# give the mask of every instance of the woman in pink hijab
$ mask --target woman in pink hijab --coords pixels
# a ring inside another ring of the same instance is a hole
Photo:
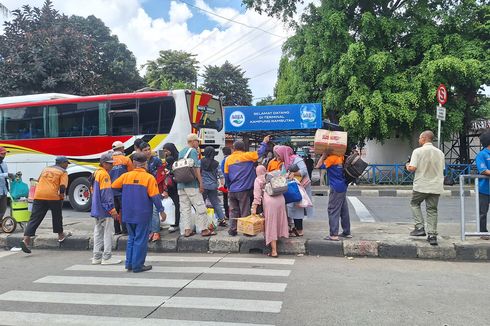
[[[313,201],[312,197],[311,182],[305,162],[300,156],[296,155],[291,147],[282,145],[276,145],[274,148],[274,153],[277,159],[281,162],[283,162],[283,167],[288,173],[288,178],[292,179],[296,177],[301,179],[300,183],[305,189],[311,201]],[[313,217],[313,207],[303,208],[295,206],[295,203],[289,203],[287,206],[287,211],[288,217],[294,220],[294,227],[291,232],[296,236],[304,236],[303,227],[303,221],[306,212],[307,217]]]
[[[256,174],[257,176],[254,183],[254,198],[251,210],[252,214],[255,214],[257,210],[257,206],[262,204],[263,208],[263,212],[265,219],[265,235],[266,245],[271,245],[271,251],[270,256],[276,258],[278,257],[277,248],[277,242],[278,238],[283,237],[287,238],[289,233],[288,230],[288,221],[284,196],[269,196],[264,190],[266,182],[265,177],[266,173],[266,169],[263,165],[259,165],[256,169]]]

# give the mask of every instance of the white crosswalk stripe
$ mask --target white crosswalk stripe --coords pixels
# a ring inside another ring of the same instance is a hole
[[[188,256],[154,255],[148,257],[147,261],[156,263],[151,271],[140,274],[127,273],[123,265],[73,265],[64,269],[64,274],[46,275],[32,282],[37,285],[34,290],[25,289],[8,291],[0,295],[0,303],[20,311],[0,311],[1,325],[115,325],[158,326],[162,325],[183,326],[272,326],[271,322],[282,309],[282,296],[286,289],[291,270],[285,268],[294,264],[294,259],[279,259],[230,257],[226,255],[200,256]],[[92,307],[113,307],[111,311],[119,307],[129,309],[144,308],[149,309],[150,315],[144,318],[109,316],[95,316],[90,313]],[[212,314],[206,314],[206,320],[200,320],[202,311],[227,311],[226,314],[216,313],[217,320],[210,320]],[[267,325],[251,323],[259,312],[263,318],[256,321],[265,321]],[[75,306],[67,310],[49,312],[52,307]],[[186,314],[176,313],[176,309],[184,309]],[[21,309],[24,305],[31,308],[28,312]],[[65,313],[69,311],[76,313],[89,313],[77,315]],[[31,307],[42,307],[39,313]],[[158,295],[160,291],[165,291],[165,295]],[[237,313],[241,313],[237,319],[233,316]],[[185,320],[178,320],[182,314]],[[163,313],[151,315],[161,310]],[[166,315],[166,311],[174,314]]]

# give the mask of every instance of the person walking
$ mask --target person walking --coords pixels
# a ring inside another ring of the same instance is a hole
[[[163,165],[162,160],[158,157],[153,155],[150,145],[145,142],[141,142],[139,146],[140,153],[144,154],[148,161],[147,170],[150,174],[154,176],[155,180],[157,179],[157,175],[158,171]],[[160,220],[158,211],[154,207],[153,212],[151,226],[149,237],[149,240],[153,242],[159,241],[161,239],[160,230]]]
[[[224,177],[219,166],[219,162],[213,159],[216,154],[215,149],[211,146],[207,146],[203,152],[204,157],[201,161],[201,172],[203,183],[204,192],[203,193],[203,198],[205,202],[208,198],[214,209],[214,211],[218,218],[218,225],[223,227],[227,226],[221,203],[218,197],[218,189],[224,182]]]
[[[233,152],[226,160],[224,166],[225,182],[229,190],[228,197],[230,212],[230,225],[228,233],[232,236],[237,236],[237,218],[248,216],[251,212],[251,201],[253,194],[253,187],[256,176],[254,166],[260,156],[264,154],[271,136],[266,136],[261,144],[258,152],[245,152],[245,145],[243,141],[235,141],[233,145]]]
[[[182,159],[186,156],[194,161],[194,167],[193,169],[195,180],[188,183],[179,183],[177,184],[182,216],[181,217],[181,223],[184,228],[184,236],[187,237],[194,235],[192,222],[191,219],[191,205],[195,209],[197,216],[196,224],[201,231],[201,236],[205,237],[215,235],[217,234],[207,228],[207,211],[202,194],[204,190],[202,178],[200,172],[200,162],[198,156],[198,152],[200,140],[196,134],[192,133],[187,136],[188,146],[187,146],[179,152],[179,159]]]
[[[304,188],[308,196],[312,199],[311,181],[309,177],[306,165],[303,159],[299,156],[295,155],[291,147],[282,145],[278,145],[274,147],[274,152],[279,162],[282,162],[284,170],[288,171],[288,178],[293,179],[297,178],[300,183]],[[304,236],[303,227],[303,220],[305,216],[305,208],[297,207],[294,202],[287,204],[288,217],[294,220],[294,226],[292,229],[292,233],[296,236]],[[308,207],[306,210],[306,217],[313,217],[313,207]]]
[[[276,258],[278,257],[277,246],[277,240],[281,237],[288,238],[289,232],[285,199],[283,195],[275,196],[270,196],[264,191],[266,182],[265,177],[267,172],[265,166],[259,165],[256,169],[256,174],[257,176],[254,182],[254,198],[251,209],[251,214],[256,214],[258,206],[262,204],[263,210],[263,214],[265,218],[265,235],[266,245],[271,245],[271,251],[270,256]]]
[[[487,216],[490,204],[490,180],[487,178],[480,178],[479,181],[479,186],[478,190],[479,194],[479,212],[480,228],[480,232],[488,232],[487,223]],[[490,175],[490,129],[480,136],[480,142],[483,148],[478,154],[476,158],[476,166],[479,174],[489,177]],[[482,236],[481,238],[484,240],[490,240],[490,236]]]
[[[316,166],[325,165],[328,176],[328,182],[330,187],[328,207],[329,227],[329,235],[324,240],[339,241],[339,222],[339,220],[342,228],[342,232],[340,236],[347,238],[352,238],[350,226],[350,218],[348,204],[346,195],[348,186],[344,173],[343,165],[344,161],[344,156],[336,155],[329,155],[323,154]]]
[[[174,143],[167,143],[163,145],[163,149],[165,156],[166,167],[169,173],[169,177],[165,185],[166,191],[163,195],[166,196],[168,195],[173,201],[175,206],[175,223],[168,228],[169,233],[173,233],[179,229],[180,217],[180,203],[177,186],[173,179],[173,175],[172,168],[174,162],[178,160],[179,153]]]
[[[32,253],[29,248],[31,237],[35,236],[37,230],[44,218],[49,209],[52,215],[52,225],[53,233],[58,233],[58,242],[62,243],[71,233],[64,233],[63,227],[62,206],[68,183],[68,176],[66,170],[70,162],[65,156],[58,156],[55,161],[55,165],[44,168],[38,180],[34,196],[31,218],[24,231],[24,237],[20,244],[22,249],[26,253]]]
[[[0,147],[0,220],[3,218],[7,209],[7,197],[9,189],[8,179],[14,179],[14,175],[8,172],[8,166],[4,160],[8,151],[4,147]]]
[[[123,174],[112,183],[112,188],[117,189],[122,191],[122,222],[126,224],[128,235],[125,266],[127,270],[135,273],[144,272],[152,269],[152,265],[144,265],[148,248],[148,236],[152,217],[153,207],[156,207],[162,221],[166,220],[166,215],[161,202],[161,198],[155,178],[151,174],[147,172],[148,159],[143,153],[134,153],[133,158],[134,170]]]
[[[133,170],[133,164],[130,158],[125,156],[125,151],[124,144],[120,141],[116,141],[112,144],[113,156],[113,167],[110,172],[111,182],[113,182],[123,174]],[[122,234],[127,235],[128,233],[125,225],[120,221],[121,211],[121,192],[117,190],[114,190],[114,200],[115,208],[118,214],[119,218],[114,220],[114,226],[116,235]]]
[[[226,219],[229,219],[229,214],[228,195],[228,190],[225,183],[222,185],[223,203]],[[224,165],[227,158],[232,152],[230,148],[228,147],[223,147],[222,152],[224,156],[223,160],[221,161],[220,166],[221,171],[224,176]]]
[[[310,154],[309,154],[305,157],[304,161],[308,172],[308,175],[311,181],[312,178],[312,174],[314,167],[314,160],[312,159]]]
[[[326,186],[327,184],[327,179],[326,181],[327,173],[327,168],[324,163],[323,165],[323,160],[324,159],[320,159],[319,162],[322,162],[322,164],[317,165],[320,173],[320,186]]]
[[[414,172],[413,191],[412,198],[410,203],[415,222],[415,226],[414,230],[410,232],[410,236],[426,236],[424,219],[421,208],[421,203],[425,201],[427,213],[427,231],[428,235],[427,240],[431,245],[437,245],[437,231],[438,209],[438,203],[440,195],[444,190],[443,186],[444,178],[445,158],[443,152],[432,144],[434,137],[433,131],[427,130],[420,134],[419,140],[418,140],[420,147],[413,151],[410,162],[406,164],[406,169],[410,172]]]
[[[114,230],[114,224],[111,219],[117,219],[117,212],[114,206],[114,199],[109,172],[113,167],[112,153],[106,153],[101,156],[100,161],[99,168],[94,172],[93,177],[91,212],[91,216],[95,218],[93,255],[92,264],[112,265],[121,263],[121,260],[112,258],[112,246]]]

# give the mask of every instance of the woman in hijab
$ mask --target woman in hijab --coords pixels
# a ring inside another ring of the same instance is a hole
[[[256,174],[257,176],[254,183],[254,198],[251,210],[252,214],[256,214],[258,205],[263,205],[263,212],[265,219],[265,235],[266,245],[271,245],[271,250],[270,257],[278,257],[277,248],[277,242],[278,238],[283,237],[287,238],[289,233],[288,230],[288,225],[286,207],[284,196],[269,196],[264,190],[266,182],[265,177],[266,173],[266,169],[263,165],[259,165],[256,169]]]
[[[180,219],[180,203],[177,188],[177,184],[173,181],[172,184],[166,184],[167,191],[163,195],[167,195],[173,200],[175,207],[175,224],[169,227],[169,232],[171,233],[177,231],[179,227]],[[163,150],[165,154],[166,167],[169,171],[170,175],[172,175],[172,166],[175,161],[178,160],[178,155],[179,153],[176,147],[173,143],[167,143],[163,145]]]
[[[207,198],[211,203],[218,218],[218,226],[227,226],[225,219],[225,217],[221,203],[218,197],[218,188],[222,185],[224,185],[224,177],[220,168],[219,162],[214,159],[216,154],[215,149],[211,146],[207,146],[203,152],[204,157],[201,161],[201,174],[204,191],[202,195],[205,202]]]
[[[283,163],[283,167],[288,173],[288,178],[293,179],[295,178],[300,179],[300,183],[305,189],[312,202],[311,180],[308,175],[308,171],[304,160],[299,156],[294,154],[292,148],[288,146],[279,145],[274,147],[274,154],[279,161]],[[294,203],[289,203],[287,206],[288,217],[294,219],[294,225],[292,232],[297,236],[303,236],[303,220],[306,212],[307,217],[313,217],[313,208],[311,207],[306,208],[296,207]]]

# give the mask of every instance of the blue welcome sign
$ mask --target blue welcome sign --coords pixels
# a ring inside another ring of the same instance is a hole
[[[225,132],[231,132],[260,131],[266,130],[285,130],[308,129],[317,129],[322,127],[322,108],[320,103],[310,103],[308,104],[294,104],[282,105],[260,106],[236,106],[224,108],[225,116]]]

